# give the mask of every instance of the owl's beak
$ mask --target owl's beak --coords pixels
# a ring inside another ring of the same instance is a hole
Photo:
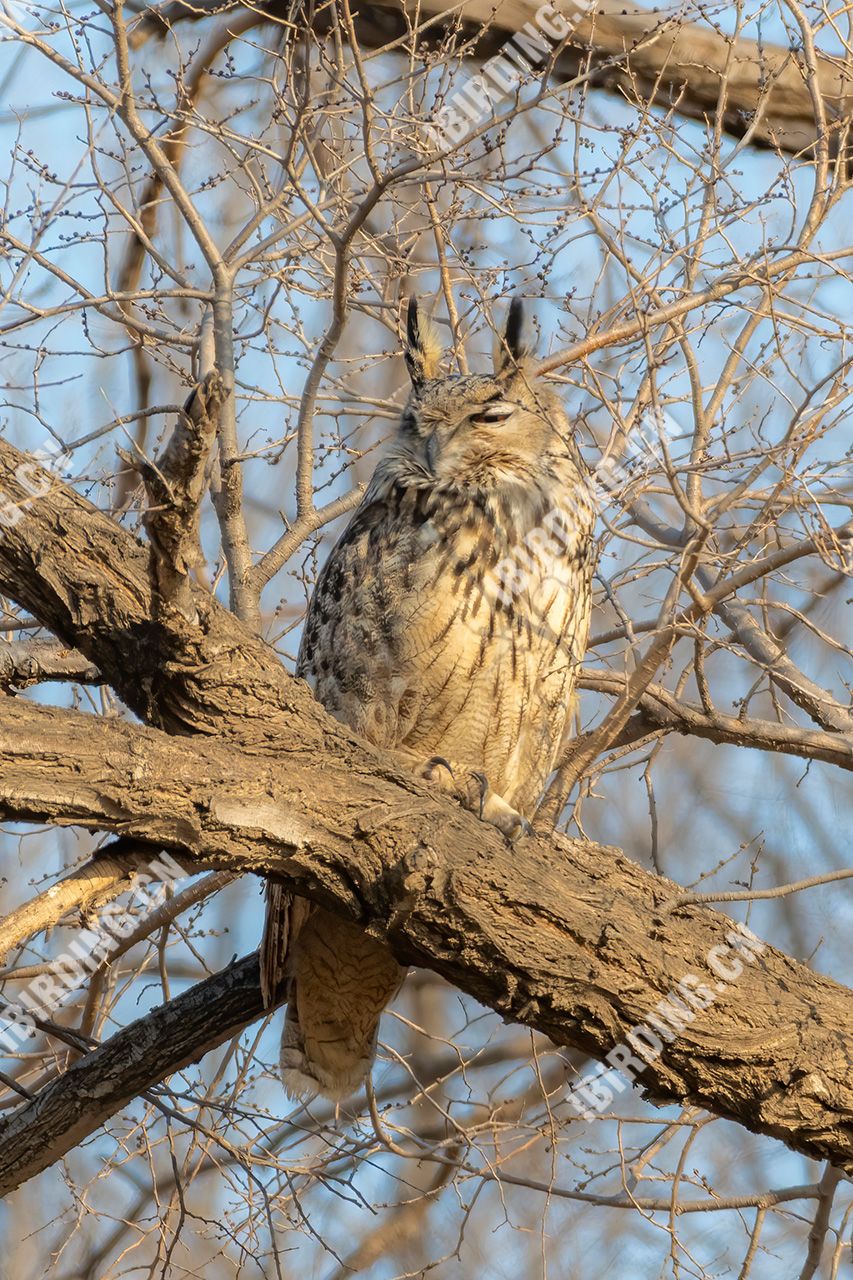
[[[426,442],[425,449],[426,460],[430,470],[435,473],[439,452],[439,444],[435,430],[428,438]]]

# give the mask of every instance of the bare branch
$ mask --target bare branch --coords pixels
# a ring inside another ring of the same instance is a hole
[[[598,0],[591,16],[580,16],[554,69],[557,80],[571,80],[588,68],[593,84],[631,100],[654,102],[700,121],[716,115],[724,86],[722,129],[733,136],[796,155],[810,155],[818,140],[813,91],[801,51],[741,37],[735,40],[710,25],[684,22],[682,9],[649,9],[615,0]],[[536,0],[517,0],[513,7],[496,10],[485,0],[471,0],[464,8],[464,35],[476,35],[474,55],[484,59],[494,55],[506,38],[535,17]],[[835,147],[840,124],[850,112],[850,93],[842,59],[818,53],[814,58],[814,85],[829,116],[828,148]],[[147,9],[133,32],[137,47],[149,36],[162,35],[178,23],[196,20],[223,7],[211,0],[189,6],[180,2]],[[381,0],[361,10],[356,28],[364,47],[387,45],[390,35],[388,21],[396,9],[391,0]],[[441,31],[440,15],[452,22],[460,10],[439,0],[425,0],[417,11],[434,36]],[[289,17],[274,0],[257,13],[259,23],[266,11],[274,21]],[[402,34],[405,28],[398,20],[397,31]]]
[[[218,416],[223,400],[223,384],[217,372],[211,372],[190,394],[165,451],[154,464],[119,451],[124,460],[139,471],[145,483],[149,504],[144,521],[151,548],[151,575],[157,616],[176,610],[188,621],[196,623],[197,617],[190,574],[201,558],[199,539],[200,507],[205,485],[205,465],[216,433]]]
[[[695,736],[717,743],[778,752],[831,763],[847,770],[853,770],[853,733],[820,732],[751,717],[738,717],[715,711],[708,713],[702,707],[680,700],[659,683],[648,686],[638,703],[639,714],[632,718],[610,745],[614,748],[644,738],[657,730]],[[624,690],[625,680],[617,675],[588,671],[577,681],[580,687],[617,695]]]
[[[0,920],[0,961],[12,949],[51,927],[72,910],[86,910],[122,893],[142,859],[151,857],[151,848],[126,840],[114,842],[106,852],[78,867],[42,893]]]
[[[35,639],[28,641],[16,641],[0,645],[0,688],[21,690],[37,684],[52,681],[63,681],[84,684],[98,684],[102,682],[102,678],[96,666],[78,652],[50,639]]]
[[[109,1041],[71,1064],[65,1074],[0,1123],[0,1194],[6,1194],[58,1160],[128,1102],[174,1072],[196,1061],[263,1013],[256,954],[239,961],[118,1032]]]
[[[811,1280],[817,1274],[830,1222],[830,1215],[835,1194],[842,1177],[841,1171],[828,1164],[820,1180],[818,1205],[811,1231],[809,1235],[807,1256],[798,1280]]]

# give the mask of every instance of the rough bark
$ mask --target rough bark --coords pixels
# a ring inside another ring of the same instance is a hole
[[[273,651],[201,588],[194,588],[197,622],[177,616],[154,620],[154,600],[149,578],[149,549],[81,496],[45,473],[38,476],[50,489],[36,498],[22,487],[14,472],[32,459],[0,439],[0,493],[19,500],[21,520],[0,532],[0,584],[7,595],[26,607],[69,646],[82,652],[137,715],[174,733],[238,734],[244,740],[274,741],[279,721],[286,723],[294,714],[302,717],[306,738],[321,742],[331,722],[302,683],[290,680]]]
[[[0,705],[0,814],[7,818],[77,823],[166,844],[199,866],[280,874],[301,894],[361,923],[372,935],[388,940],[399,960],[431,968],[497,1012],[601,1059],[689,973],[716,987],[706,956],[731,930],[730,918],[700,906],[678,904],[684,892],[671,881],[651,875],[613,849],[585,841],[530,837],[511,847],[494,831],[408,775],[393,760],[356,747],[348,761],[302,747],[297,720],[276,751],[260,752],[205,738],[179,742],[155,730],[12,701]],[[753,1130],[780,1138],[793,1148],[853,1170],[853,993],[769,947],[642,1074],[652,1098],[702,1105]],[[69,1118],[77,1142],[80,1117]]]

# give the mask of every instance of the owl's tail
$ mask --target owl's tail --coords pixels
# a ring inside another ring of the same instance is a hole
[[[360,927],[296,899],[282,928],[271,927],[270,912],[277,908],[281,919],[282,899],[276,904],[269,900],[266,939],[279,944],[278,963],[287,983],[288,1003],[281,1045],[281,1071],[285,1089],[292,1098],[301,1099],[319,1094],[338,1101],[356,1092],[368,1076],[374,1056],[381,1014],[398,990],[405,973],[386,946],[371,939]],[[282,968],[282,944],[286,940],[287,962]]]

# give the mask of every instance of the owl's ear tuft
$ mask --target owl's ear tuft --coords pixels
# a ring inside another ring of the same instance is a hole
[[[409,299],[407,310],[407,338],[405,352],[405,358],[413,386],[417,391],[427,380],[437,377],[440,371],[440,364],[442,353],[442,343],[437,329],[430,319],[421,315],[415,296]]]
[[[498,345],[495,355],[495,372],[497,376],[506,375],[514,371],[523,360],[532,354],[533,347],[530,332],[530,327],[527,321],[523,300],[516,296],[511,300],[504,333]]]

